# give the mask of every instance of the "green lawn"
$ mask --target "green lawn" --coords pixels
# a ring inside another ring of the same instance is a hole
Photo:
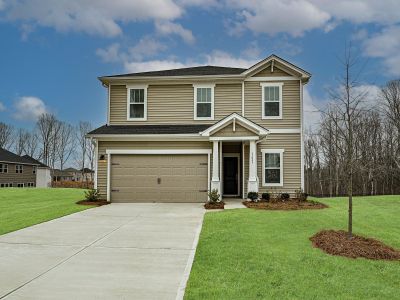
[[[220,212],[211,212],[206,214],[194,263],[186,291],[185,299],[400,299],[400,262],[376,261],[361,259],[352,259],[328,255],[312,247],[308,237],[322,229],[347,229],[347,203],[346,198],[319,199],[328,205],[329,209],[294,211],[259,211],[252,209],[242,209]],[[379,239],[396,248],[400,248],[400,196],[377,196],[375,197],[357,197],[354,201],[354,233]]]
[[[58,188],[54,189],[26,188],[0,188],[0,235],[9,232],[53,219],[89,208],[89,206],[77,205],[76,201],[84,199],[84,190],[80,189],[66,189]]]

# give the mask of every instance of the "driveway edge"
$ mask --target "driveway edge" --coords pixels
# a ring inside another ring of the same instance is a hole
[[[176,298],[176,300],[183,300],[187,283],[189,279],[190,274],[194,260],[195,255],[203,223],[205,213],[203,212],[201,219],[198,226],[196,230],[195,238],[193,242],[192,248],[190,251],[187,263],[179,286]]]

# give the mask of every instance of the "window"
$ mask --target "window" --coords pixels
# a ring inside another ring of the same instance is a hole
[[[0,173],[8,173],[8,164],[0,164]]]
[[[36,174],[37,167],[35,166],[33,166],[32,171],[33,174]]]
[[[127,119],[135,121],[136,120],[147,120],[147,86],[127,86],[128,92],[128,97],[127,102],[128,106],[127,108],[128,112]]]
[[[194,120],[214,120],[214,89],[215,85],[194,85]]]
[[[28,182],[27,185],[27,187],[34,187],[34,183],[32,182]]]
[[[24,187],[24,183],[18,183],[17,186],[19,188],[23,188]]]
[[[12,183],[1,183],[0,186],[0,188],[12,187]]]
[[[262,154],[263,176],[263,186],[283,186],[283,157],[284,149],[262,149]]]
[[[282,119],[282,89],[283,83],[260,83],[262,90],[262,119]]]
[[[17,173],[23,173],[23,165],[15,165],[16,174]]]

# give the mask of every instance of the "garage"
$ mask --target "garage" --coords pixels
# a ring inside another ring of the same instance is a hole
[[[110,197],[112,202],[205,202],[207,199],[208,181],[208,155],[204,154],[170,154],[166,155],[160,154],[111,154],[110,183]]]

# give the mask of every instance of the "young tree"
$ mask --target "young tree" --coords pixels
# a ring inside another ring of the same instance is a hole
[[[41,145],[40,153],[40,157],[44,164],[51,166],[52,160],[52,150],[54,149],[55,135],[57,123],[59,122],[54,115],[47,113],[40,115],[36,125],[38,133],[38,135]]]
[[[338,130],[338,137],[341,141],[343,146],[344,160],[344,165],[346,173],[346,177],[348,201],[348,238],[352,239],[353,215],[353,186],[354,168],[357,161],[355,153],[356,144],[355,135],[356,127],[364,110],[363,104],[369,91],[364,90],[358,82],[358,76],[361,70],[355,70],[358,66],[358,61],[357,57],[353,55],[351,47],[346,47],[344,57],[341,61],[344,73],[339,81],[339,88],[335,90],[331,91],[333,109],[328,109],[325,113],[335,124]],[[334,111],[338,113],[331,113]]]
[[[4,123],[2,122],[0,122],[0,148],[8,149],[12,146],[13,142],[13,131],[14,131],[12,126]]]

